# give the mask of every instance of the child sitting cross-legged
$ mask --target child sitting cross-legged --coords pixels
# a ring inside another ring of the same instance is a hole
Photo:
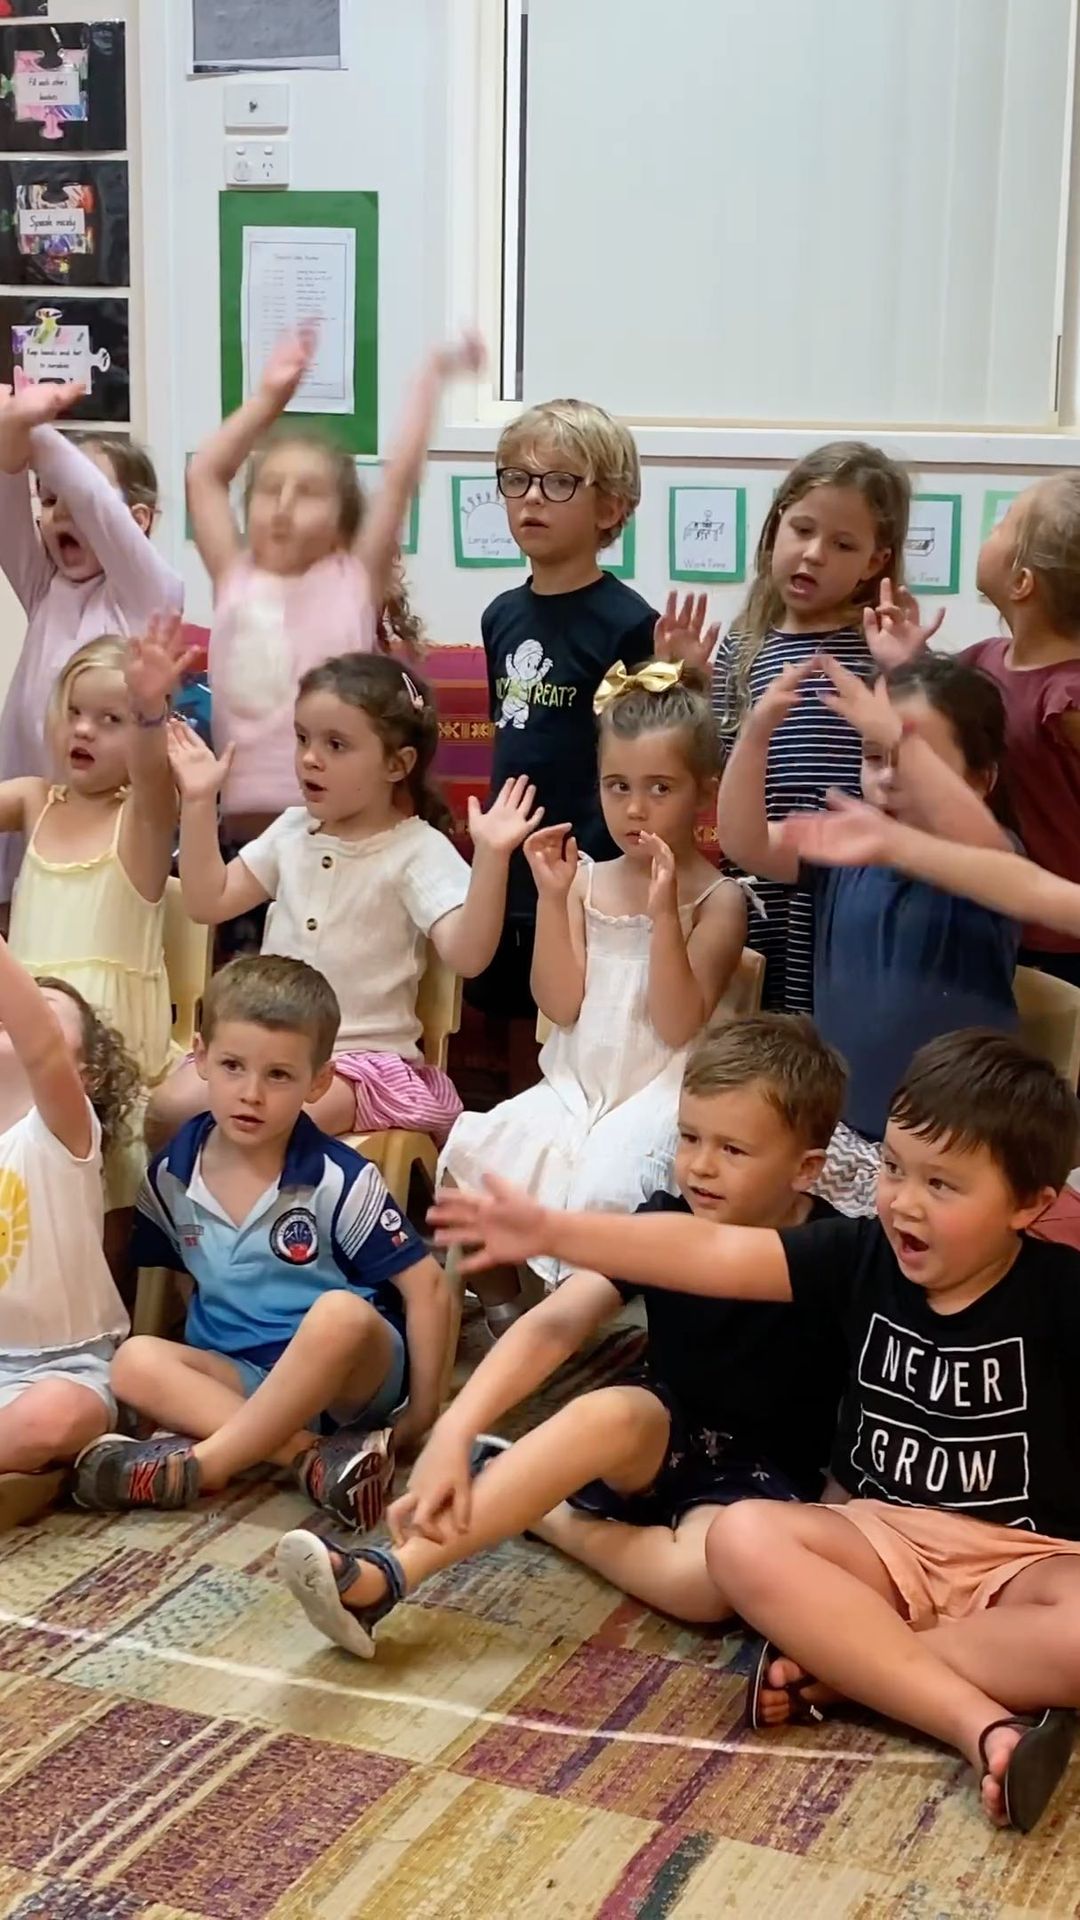
[[[934,1040],[917,1054],[890,1105],[875,1219],[834,1219],[772,1231],[668,1215],[646,1219],[549,1211],[500,1181],[486,1195],[445,1191],[436,1210],[441,1238],[478,1244],[482,1261],[520,1260],[542,1252],[647,1284],[743,1302],[783,1302],[836,1327],[847,1348],[848,1374],[830,1467],[850,1502],[825,1508],[746,1500],[716,1516],[705,1549],[710,1574],[741,1616],[767,1637],[750,1690],[747,1718],[756,1727],[820,1718],[830,1703],[849,1698],[957,1748],[975,1768],[989,1819],[1027,1831],[1036,1823],[1067,1767],[1080,1693],[1080,1436],[1074,1405],[1080,1356],[1080,1257],[1027,1233],[1077,1162],[1077,1098],[1053,1068],[1006,1035],[972,1029]]]
[[[278,1569],[315,1624],[349,1651],[370,1656],[374,1624],[431,1573],[527,1528],[645,1602],[686,1621],[716,1621],[731,1611],[728,1600],[706,1572],[703,1542],[719,1507],[752,1496],[784,1501],[816,1498],[821,1489],[843,1383],[844,1345],[827,1320],[770,1305],[705,1301],[645,1287],[649,1341],[645,1370],[637,1379],[585,1394],[511,1446],[481,1431],[533,1392],[636,1292],[589,1262],[507,1331],[443,1415],[390,1518],[395,1551],[365,1545],[348,1548],[297,1530],[278,1546]],[[843,1099],[844,1067],[803,1016],[769,1015],[720,1025],[700,1038],[688,1058],[681,1092],[675,1174],[681,1197],[656,1192],[639,1211],[647,1215],[777,1227],[831,1217],[832,1208],[809,1195]]]
[[[151,1336],[132,1337],[115,1356],[112,1385],[117,1396],[164,1433],[146,1442],[109,1434],[84,1450],[77,1463],[76,1500],[97,1510],[186,1507],[260,1461],[291,1467],[310,1498],[349,1525],[376,1523],[392,1468],[391,1420],[399,1443],[425,1433],[436,1413],[448,1335],[449,1303],[442,1273],[396,1209],[376,1168],[347,1146],[323,1134],[302,1110],[328,1087],[340,1010],[324,976],[301,961],[268,955],[237,959],[214,977],[208,986],[196,1056],[209,1110],[187,1124],[151,1165],[139,1202],[135,1252],[140,1263],[186,1270],[193,1282],[184,1345]]]

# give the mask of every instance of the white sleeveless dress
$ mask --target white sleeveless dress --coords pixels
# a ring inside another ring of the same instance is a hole
[[[671,1049],[654,1030],[647,1013],[651,919],[645,914],[611,917],[592,905],[594,862],[581,856],[589,870],[584,904],[586,955],[584,998],[574,1026],[554,1029],[540,1053],[541,1083],[485,1113],[466,1112],[456,1121],[439,1160],[438,1174],[464,1186],[479,1186],[485,1173],[501,1175],[526,1189],[544,1205],[571,1210],[633,1211],[652,1193],[670,1188],[680,1086],[687,1049]],[[679,907],[682,930],[688,936],[700,906],[720,886],[739,884],[719,875],[694,901]],[[544,1255],[529,1262],[551,1288],[572,1269]]]

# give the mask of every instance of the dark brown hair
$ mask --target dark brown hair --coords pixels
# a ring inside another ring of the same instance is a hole
[[[680,732],[687,767],[700,782],[719,776],[721,765],[720,739],[708,696],[708,675],[700,670],[684,667],[679,681],[657,692],[634,685],[615,695],[599,716],[598,729],[601,749],[605,736],[633,740],[648,732],[670,730]],[[637,672],[646,663],[638,663]]]
[[[404,784],[416,816],[441,831],[449,833],[452,823],[450,810],[430,776],[438,745],[438,716],[428,683],[394,659],[378,654],[349,653],[331,658],[305,674],[299,682],[298,699],[314,692],[327,691],[366,714],[388,756],[410,747],[416,758]]]
[[[130,1139],[130,1119],[141,1092],[140,1071],[119,1033],[103,1021],[98,1013],[70,983],[54,976],[36,976],[39,988],[64,994],[78,1009],[81,1022],[81,1074],[86,1095],[101,1125],[103,1158],[113,1147]]]
[[[999,765],[1005,752],[1006,724],[1004,700],[997,683],[979,669],[964,664],[958,657],[927,652],[887,672],[882,676],[891,699],[903,699],[905,695],[923,695],[929,706],[949,722],[968,769],[977,773],[993,773]]]
[[[1031,569],[1047,614],[1055,630],[1071,638],[1080,634],[1080,472],[1069,471],[1037,484],[1026,500],[1013,566]]]
[[[992,1030],[970,1029],[946,1035],[920,1048],[892,1099],[889,1120],[927,1141],[940,1141],[945,1148],[964,1152],[984,1147],[1001,1171],[1021,1206],[1031,1201],[1046,1187],[1060,1190],[1077,1160],[1080,1141],[1080,1111],[1075,1094],[1050,1062],[1030,1052],[1020,1041]]]
[[[150,508],[153,513],[157,511],[159,495],[158,477],[150,455],[140,443],[122,436],[97,433],[77,435],[76,442],[85,453],[96,452],[106,457],[113,471],[118,486],[129,508],[140,505]]]
[[[199,1031],[205,1045],[210,1042],[219,1023],[226,1021],[243,1021],[269,1030],[304,1034],[311,1043],[313,1069],[318,1070],[330,1059],[340,1024],[340,1008],[336,994],[321,972],[304,962],[277,954],[239,956],[211,977],[204,996]]]
[[[263,462],[278,448],[287,445],[303,446],[316,452],[324,458],[331,473],[339,504],[338,530],[343,547],[351,546],[360,530],[365,515],[365,498],[353,456],[326,436],[315,430],[282,425],[274,429],[251,457],[245,491],[245,510],[249,507],[253,489]]]
[[[760,534],[755,557],[755,573],[746,602],[731,627],[729,686],[719,724],[723,733],[735,732],[749,708],[749,675],[769,631],[783,616],[783,599],[772,578],[773,549],[782,516],[813,489],[824,485],[854,489],[862,495],[874,519],[877,543],[887,554],[878,574],[858,585],[852,598],[852,609],[875,604],[882,580],[888,576],[895,586],[903,584],[905,543],[907,538],[911,499],[910,481],[904,469],[879,449],[861,441],[831,442],[809,453],[793,467],[777,489]]]
[[[690,1049],[682,1082],[683,1091],[701,1098],[756,1084],[792,1133],[810,1148],[826,1149],[841,1113],[847,1081],[846,1066],[837,1052],[824,1042],[810,1018],[796,1014],[764,1013],[722,1022],[707,1028]]]

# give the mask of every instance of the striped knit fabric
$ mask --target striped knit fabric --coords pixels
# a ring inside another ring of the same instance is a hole
[[[409,1062],[396,1055],[348,1052],[334,1056],[334,1074],[352,1083],[356,1100],[355,1131],[364,1132],[397,1129],[429,1133],[440,1145],[462,1110],[462,1102],[448,1074],[433,1066]]]

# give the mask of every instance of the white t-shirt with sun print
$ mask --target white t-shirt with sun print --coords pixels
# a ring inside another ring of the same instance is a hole
[[[84,1345],[107,1336],[122,1337],[130,1321],[109,1272],[102,1247],[103,1207],[100,1124],[91,1109],[92,1138],[88,1156],[78,1159],[52,1134],[34,1107],[0,1137],[0,1355],[16,1355]]]

